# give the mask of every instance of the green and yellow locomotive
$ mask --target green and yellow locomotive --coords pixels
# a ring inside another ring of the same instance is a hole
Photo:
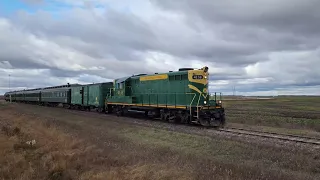
[[[211,98],[208,89],[209,77],[208,66],[200,69],[182,68],[174,72],[171,71],[167,73],[143,74],[122,78],[114,80],[114,87],[110,89],[105,101],[106,113],[115,113],[119,115],[123,115],[130,111],[144,112],[147,117],[160,118],[163,120],[181,123],[193,123],[200,124],[204,126],[210,126],[219,127],[224,125],[225,119],[224,109],[221,103],[221,95],[219,101],[216,94]]]

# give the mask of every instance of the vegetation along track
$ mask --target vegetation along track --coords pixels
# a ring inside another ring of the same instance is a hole
[[[271,141],[276,140],[284,142],[288,142],[296,144],[298,143],[306,145],[310,145],[320,147],[320,138],[303,136],[296,135],[290,134],[283,134],[268,132],[259,131],[251,130],[240,128],[233,128],[229,127],[221,129],[217,129],[207,128],[200,126],[195,126],[189,125],[168,123],[158,120],[152,121],[138,115],[131,117],[125,116],[119,117],[113,120],[117,121],[119,120],[123,120],[127,123],[131,123],[136,125],[154,128],[159,129],[163,129],[171,131],[181,132],[190,134],[194,134],[202,136],[217,137],[218,134],[221,137],[227,138],[236,137],[239,139],[243,139],[247,140],[255,138],[256,140],[261,138],[265,138]],[[100,113],[90,112],[86,111],[70,110],[58,107],[56,109],[63,109],[71,113],[77,114],[81,114],[85,116],[89,116],[103,119],[107,117],[118,117],[115,115]],[[107,118],[111,121],[113,119]],[[51,106],[47,108],[52,108]]]
[[[218,129],[218,131],[232,134],[237,135],[242,135],[260,137],[264,138],[280,140],[285,141],[300,143],[311,145],[315,145],[320,146],[320,138],[314,137],[304,136],[289,134],[283,134],[271,132],[260,131],[250,130],[241,128],[237,128],[227,127],[229,128]],[[190,130],[194,128],[199,128],[199,130],[203,130],[207,128],[200,126],[193,126],[182,124],[178,124],[166,123],[169,125],[174,125],[183,126],[187,128],[191,128]],[[123,118],[129,118],[144,120],[149,119],[147,118],[137,118],[137,116],[131,117],[126,117],[126,116]],[[145,123],[135,122],[133,122],[134,124],[145,125]],[[155,119],[158,120],[156,121],[161,123],[160,119]],[[152,123],[152,121],[147,121],[147,123]],[[175,128],[171,130],[177,130],[177,128]],[[81,111],[79,112],[83,112],[85,111]],[[213,128],[209,128],[207,129],[211,129]]]
[[[273,139],[277,139],[279,140],[295,142],[300,143],[314,145],[319,145],[320,147],[320,138],[303,136],[287,134],[283,134],[270,132],[266,132],[250,130],[246,130],[241,128],[228,128],[224,129],[219,129],[219,131],[230,133],[238,135],[244,135],[260,137]]]

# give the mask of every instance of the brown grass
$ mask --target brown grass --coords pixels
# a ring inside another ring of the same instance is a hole
[[[1,109],[0,121],[2,126],[0,137],[0,179],[6,180],[15,179],[42,179],[58,180],[73,179],[106,179],[107,176],[110,179],[160,179],[168,177],[176,179],[188,179],[187,173],[183,173],[170,168],[165,165],[156,163],[140,164],[138,160],[135,164],[127,166],[126,157],[122,156],[123,159],[119,159],[110,152],[110,154],[105,154],[106,151],[102,150],[79,139],[74,138],[70,135],[63,132],[55,128],[55,126],[48,122],[42,123],[40,119],[33,119],[33,117],[7,110]],[[36,140],[36,145],[32,146],[25,143],[34,139]]]
[[[0,165],[0,179],[53,179],[57,180],[66,179],[201,179],[318,179],[320,172],[319,156],[319,151],[302,151],[291,149],[268,147],[243,143],[229,140],[217,139],[189,134],[160,130],[127,124],[123,121],[118,121],[88,117],[70,112],[65,110],[28,105],[13,105],[0,107],[0,124],[6,127],[0,134]],[[38,142],[35,147],[26,146],[24,142],[34,139]]]

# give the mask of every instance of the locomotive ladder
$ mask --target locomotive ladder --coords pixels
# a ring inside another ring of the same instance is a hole
[[[198,120],[199,116],[199,112],[198,114],[199,110],[199,104],[201,96],[201,94],[199,94],[199,96],[196,108],[196,115],[194,115],[196,116],[192,115],[192,103],[194,102],[196,95],[196,93],[185,93],[188,94],[193,94],[194,95],[191,102],[189,107],[189,111],[190,117],[196,117]]]
[[[196,108],[196,113],[198,114],[194,117],[198,117],[196,118],[199,119],[199,105],[201,97],[201,93],[199,93],[199,96]]]

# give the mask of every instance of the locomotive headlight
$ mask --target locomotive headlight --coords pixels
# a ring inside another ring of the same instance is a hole
[[[207,79],[207,76],[204,76],[205,79]]]
[[[217,102],[220,104],[223,102],[221,100]]]
[[[205,104],[208,102],[204,101],[204,105]]]

